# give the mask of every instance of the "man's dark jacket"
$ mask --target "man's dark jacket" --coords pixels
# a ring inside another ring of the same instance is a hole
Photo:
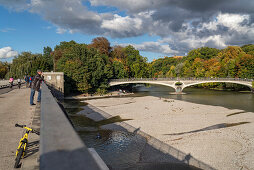
[[[32,82],[31,88],[37,91],[39,91],[42,80],[43,82],[43,77],[40,76],[42,75],[37,74],[34,78],[34,80]]]

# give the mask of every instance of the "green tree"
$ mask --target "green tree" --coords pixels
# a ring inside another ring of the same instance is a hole
[[[121,62],[117,61],[114,61],[113,64],[113,72],[114,76],[112,76],[116,79],[119,79],[127,77],[127,73],[125,69],[124,70],[124,66]]]
[[[252,44],[247,44],[249,45],[245,45],[241,47],[242,49],[246,54],[250,54],[250,55],[254,56],[254,45]]]
[[[7,73],[8,73],[9,65],[7,62],[1,62],[0,60],[0,79],[4,79]]]

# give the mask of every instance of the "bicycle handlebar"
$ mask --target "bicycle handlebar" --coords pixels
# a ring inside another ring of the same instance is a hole
[[[27,126],[25,125],[20,125],[16,123],[15,126],[16,127],[21,127],[22,128]]]
[[[40,132],[37,131],[33,129],[29,128],[27,129],[31,129],[30,132],[32,133],[36,133],[34,134],[40,135]],[[16,127],[18,127],[23,128],[27,126],[25,125],[20,125],[16,123],[15,126]]]

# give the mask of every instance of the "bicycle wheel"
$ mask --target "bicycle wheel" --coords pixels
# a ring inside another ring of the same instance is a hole
[[[23,154],[24,150],[23,146],[21,149],[20,147],[20,149],[17,156],[15,160],[15,163],[14,168],[19,168],[19,166],[20,160]]]

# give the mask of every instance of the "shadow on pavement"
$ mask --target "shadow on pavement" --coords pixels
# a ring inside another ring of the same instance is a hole
[[[28,143],[27,148],[26,154],[24,158],[26,158],[38,152],[39,150],[39,140],[35,140],[37,141],[30,142]]]

